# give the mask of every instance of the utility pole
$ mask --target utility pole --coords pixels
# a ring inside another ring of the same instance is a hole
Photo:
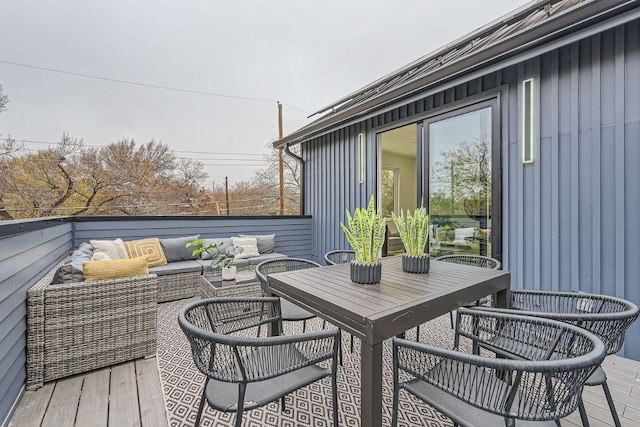
[[[225,184],[226,202],[226,213],[228,217],[230,215],[229,200],[228,183],[228,179],[225,175]]]
[[[279,201],[280,215],[284,215],[284,176],[283,153],[283,148],[279,148],[278,152],[279,162]],[[279,101],[277,102],[278,108],[278,121],[279,139],[282,139],[283,135],[282,114],[282,105]]]

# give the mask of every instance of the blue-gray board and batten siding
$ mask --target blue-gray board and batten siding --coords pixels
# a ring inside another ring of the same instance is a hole
[[[32,286],[81,242],[93,239],[115,239],[132,240],[150,237],[170,238],[198,234],[207,238],[228,237],[240,234],[276,234],[276,250],[291,256],[310,258],[311,246],[311,217],[294,217],[81,217],[51,218],[42,220],[0,221],[0,426],[6,421],[14,404],[24,389],[26,374],[26,304],[27,290]]]
[[[305,167],[306,213],[312,216],[312,258],[319,262],[326,251],[349,248],[339,224],[345,217],[345,210],[365,206],[368,198],[377,192],[377,161],[376,134],[399,126],[418,122],[480,100],[498,98],[500,107],[501,159],[493,159],[494,167],[501,167],[502,231],[503,267],[511,271],[513,288],[595,292],[625,298],[640,306],[640,56],[640,22],[636,17],[628,22],[582,36],[574,34],[564,44],[561,40],[548,47],[539,47],[540,54],[529,53],[520,60],[512,58],[504,67],[494,63],[492,70],[481,70],[443,86],[431,88],[406,100],[370,113],[361,119],[353,119],[344,126],[302,144]],[[539,111],[533,164],[522,164],[519,92],[522,80],[534,77]],[[364,184],[358,181],[358,136],[361,132],[366,136],[366,170]],[[640,361],[640,340],[627,340],[621,355]],[[640,336],[640,322],[636,322],[627,336]]]

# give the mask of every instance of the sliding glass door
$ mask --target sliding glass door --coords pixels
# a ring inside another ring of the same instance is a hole
[[[425,184],[431,225],[430,252],[433,257],[454,254],[473,254],[497,257],[500,248],[496,246],[496,232],[494,228],[496,216],[500,216],[495,205],[496,181],[499,188],[499,174],[495,177],[494,153],[499,157],[499,135],[495,102],[486,102],[472,107],[454,111],[428,119],[423,124],[425,142],[423,151]]]

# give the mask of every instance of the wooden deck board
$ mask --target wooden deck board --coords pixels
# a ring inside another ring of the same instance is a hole
[[[133,362],[117,365],[111,368],[110,392],[109,417],[109,426],[114,427],[138,425],[140,420],[140,415],[138,402],[135,366]]]
[[[43,427],[73,426],[79,401],[80,393],[82,387],[84,376],[78,375],[57,381],[49,405],[42,423]]]
[[[105,368],[86,374],[79,405],[76,420],[76,427],[107,427],[108,403],[110,372],[110,368]]]
[[[150,358],[146,359],[140,359],[135,362],[138,390],[138,395],[141,421],[142,427],[161,427],[168,426],[168,422],[166,414],[165,405],[157,364],[156,358]]]
[[[47,409],[56,384],[52,382],[47,384],[35,391],[26,391],[23,396],[17,409],[9,423],[9,427],[22,427],[39,426],[44,418]]]
[[[73,415],[78,427],[89,425],[108,426],[136,425],[144,427],[168,426],[167,417],[156,358],[149,358],[126,363],[46,384],[37,391],[26,391],[8,425],[12,427],[34,427],[46,425],[65,426],[73,427]],[[623,427],[640,427],[640,381],[636,381],[634,374],[640,366],[640,362],[622,359],[616,356],[609,356],[602,365],[609,376],[611,366],[615,366],[619,374],[626,369],[629,374],[629,383],[638,385],[632,386],[631,393],[622,393],[612,388],[612,393]],[[611,427],[613,423],[601,386],[584,388],[584,397],[586,409],[591,427]],[[127,400],[126,411],[135,418],[127,423],[122,417],[114,415],[113,419],[108,419],[108,410],[100,408],[99,402],[105,402],[112,412],[118,408],[123,407],[122,399]],[[573,427],[581,425],[579,414],[575,412],[562,421],[562,425]],[[115,381],[115,389],[109,402],[109,387],[100,384],[103,380],[105,384]],[[128,379],[129,383],[125,387],[124,379]],[[611,373],[612,377],[616,377],[617,373]]]

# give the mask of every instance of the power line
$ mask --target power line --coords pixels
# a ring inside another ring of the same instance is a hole
[[[232,152],[228,153],[216,152],[199,151],[179,150],[171,150],[175,153],[207,154],[208,155],[226,155],[249,156],[262,156],[266,154],[254,153],[242,153]],[[0,138],[0,141],[7,141],[12,140],[16,142],[27,143],[41,144],[56,145],[61,145],[61,142],[51,141],[40,141],[23,139],[7,138]],[[99,148],[104,148],[109,145],[98,145],[86,144],[82,143],[84,147]]]
[[[0,60],[0,63],[21,67],[34,69],[68,75],[106,81],[116,83],[127,84],[131,85],[164,90],[202,95],[253,101],[268,102],[278,102],[278,100],[266,98],[250,97],[217,93],[192,90],[144,83],[105,77],[86,74],[32,65],[3,60]],[[284,104],[291,108],[306,114],[310,114],[309,113],[299,108],[286,104]]]

